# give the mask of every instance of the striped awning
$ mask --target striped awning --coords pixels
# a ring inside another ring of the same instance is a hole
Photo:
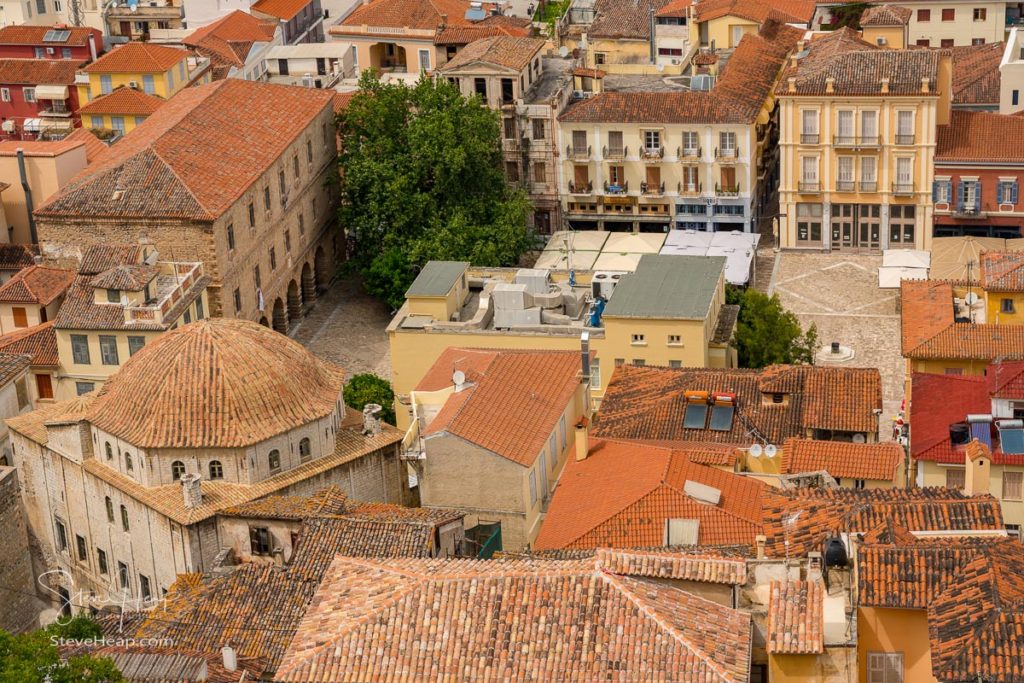
[[[35,89],[36,99],[57,100],[65,101],[68,97],[68,87],[65,85],[38,85]]]

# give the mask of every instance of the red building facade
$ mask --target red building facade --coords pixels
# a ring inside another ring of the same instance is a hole
[[[88,27],[75,27],[60,25],[51,27],[45,26],[14,25],[0,28],[0,58],[39,59],[69,59],[79,63],[91,61],[103,51],[103,35],[99,30]]]
[[[73,60],[8,59],[0,59],[0,139],[34,140],[45,133],[58,138],[71,133],[75,127],[80,127],[78,93],[74,85],[76,72],[81,64]]]

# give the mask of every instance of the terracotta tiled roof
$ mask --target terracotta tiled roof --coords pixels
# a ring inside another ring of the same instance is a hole
[[[752,543],[761,528],[761,499],[764,486],[757,480],[690,462],[683,451],[625,441],[595,440],[586,459],[580,462],[570,457],[560,478],[543,525],[533,547],[537,549],[607,547],[627,548],[664,546],[666,520],[679,518],[698,520],[698,538],[701,545]],[[699,501],[685,493],[686,481],[693,481],[720,490],[720,503],[713,505]]]
[[[450,25],[438,29],[435,35],[434,44],[439,46],[454,45],[467,45],[475,40],[495,36],[529,37],[532,33],[532,28],[528,21],[524,24],[519,24],[513,21],[514,18],[501,15],[493,15],[470,26]]]
[[[0,270],[7,271],[17,271],[32,265],[35,263],[35,256],[38,255],[38,247],[30,245],[4,243],[6,244],[0,244]]]
[[[692,0],[671,0],[656,11],[656,17],[663,17],[686,18],[689,7],[692,5]]]
[[[900,301],[902,337],[902,351],[905,356],[912,350],[951,326],[954,322],[953,293],[952,285],[948,282],[932,280],[903,280],[901,284]]]
[[[728,16],[736,17],[762,23],[771,18],[787,23],[809,23],[814,13],[816,5],[814,0],[774,0],[770,2],[759,0],[708,0],[698,4],[696,21],[701,23]]]
[[[87,163],[91,164],[97,161],[101,158],[111,149],[102,141],[87,127],[77,128],[63,140],[65,141],[78,142],[84,143],[86,152]]]
[[[991,364],[986,371],[986,377],[989,394],[994,398],[1000,398],[1018,400],[1024,400],[1024,362],[1018,361],[1004,361]]]
[[[327,514],[343,514],[347,509],[347,495],[335,485],[331,485],[310,496],[290,496],[276,495],[225,508],[217,513],[221,516],[230,517],[302,520],[315,516]]]
[[[159,268],[156,266],[140,264],[125,264],[112,267],[92,277],[89,281],[89,285],[95,288],[112,289],[138,292],[143,290],[159,273]]]
[[[135,88],[122,86],[85,104],[79,110],[81,114],[107,114],[149,116],[165,103],[164,99],[144,92]]]
[[[56,47],[78,47],[87,46],[89,36],[95,29],[65,25],[54,26],[21,24],[23,25],[10,25],[0,28],[0,45],[20,45],[37,46],[52,45]],[[54,29],[69,32],[68,38],[60,43],[43,41],[46,34]],[[100,37],[96,46],[98,50],[102,50],[102,40]]]
[[[766,644],[767,651],[772,654],[820,654],[824,652],[824,584],[819,581],[787,581],[771,581],[769,599]]]
[[[48,442],[48,436],[46,428],[47,423],[82,419],[95,394],[90,393],[71,400],[43,405],[31,412],[7,419],[7,423],[10,429],[41,445],[45,446]]]
[[[544,39],[504,36],[495,36],[470,42],[450,60],[438,69],[439,73],[455,70],[476,62],[481,62],[518,71],[525,69],[545,45]]]
[[[474,23],[464,17],[470,6],[469,0],[371,0],[371,2],[361,5],[341,21],[341,25],[358,27],[363,25],[381,28],[407,28],[423,30],[434,30],[443,24],[447,26],[466,26]]]
[[[808,54],[799,59],[796,66],[790,66],[783,72],[777,91],[781,96],[826,95],[827,78],[833,79],[833,96],[859,95],[886,96],[881,92],[883,78],[889,78],[889,95],[922,95],[922,78],[930,79],[929,96],[938,96],[937,84],[939,52],[927,50],[895,50],[883,49],[862,40],[856,32],[848,28],[843,28],[817,38],[810,43]],[[795,92],[790,91],[790,78],[795,79]]]
[[[671,0],[596,0],[593,7],[595,16],[587,32],[592,38],[646,40],[650,39],[650,10],[657,11],[668,4]]]
[[[587,78],[603,78],[607,75],[606,71],[600,69],[584,67],[580,66],[573,69],[572,75]]]
[[[37,85],[73,85],[75,78],[75,74],[80,64],[73,60],[53,59],[25,59],[3,58],[0,62],[0,84]]]
[[[97,427],[140,448],[235,448],[254,444],[325,417],[337,411],[343,384],[344,370],[318,358],[285,336],[250,321],[217,318],[201,320],[161,335],[129,359],[115,376],[105,383],[90,412],[89,420]]]
[[[493,562],[474,560],[393,560],[388,562],[338,557],[330,568],[276,675],[280,681],[379,680],[406,678],[410,680],[471,679],[591,681],[619,678],[624,670],[651,680],[746,682],[749,678],[750,616],[650,579],[619,576],[598,569],[594,562],[526,560]],[[426,649],[404,645],[417,642],[430,644]],[[638,647],[642,643],[659,643],[657,647]],[[579,637],[579,629],[593,636]]]
[[[334,94],[333,101],[333,107],[336,114],[345,110],[349,105],[356,92],[352,91],[350,92],[339,92]]]
[[[0,337],[0,352],[7,354],[23,354],[31,357],[31,366],[38,366],[55,367],[59,365],[59,359],[55,332],[53,328],[53,320],[38,325],[14,331]]]
[[[94,287],[91,276],[79,275],[73,282],[67,293],[55,319],[56,329],[87,330],[151,330],[160,331],[167,330],[202,293],[211,281],[210,276],[201,276],[193,284],[162,317],[160,323],[155,319],[126,321],[123,306],[95,302]]]
[[[80,275],[96,275],[116,266],[139,263],[142,250],[138,245],[94,245],[86,249],[82,255],[78,271]]]
[[[971,324],[965,322],[952,325],[918,346],[903,354],[907,357],[915,359],[943,359],[984,360],[989,361],[999,358],[1016,360],[1024,358],[1024,325]]]
[[[283,21],[290,21],[301,11],[308,6],[312,4],[310,0],[259,0],[250,7],[251,11],[259,12],[265,14],[276,17]]]
[[[231,67],[243,67],[253,44],[270,42],[274,36],[279,22],[261,19],[240,10],[235,10],[214,22],[196,30],[183,39],[182,43],[202,55],[210,58],[213,65],[215,78],[227,77]]]
[[[330,107],[334,92],[232,79],[184,89],[111,148],[107,155],[74,178],[71,183],[36,210],[39,216],[98,216],[190,219],[207,221],[216,219],[252,186],[319,114]]]
[[[708,52],[699,52],[692,58],[692,63],[696,65],[711,65],[715,64],[719,61],[719,57],[716,54]]]
[[[571,401],[579,383],[580,361],[579,352],[561,351],[507,351],[487,351],[490,357],[479,373],[471,378],[467,375],[467,387],[451,396],[424,432],[426,436],[442,433],[452,434],[525,466],[531,466],[546,444],[550,434],[558,428],[558,422]],[[451,369],[465,350],[450,348],[441,355],[428,373],[428,378],[445,371],[451,377]]]
[[[793,474],[824,470],[837,479],[860,479],[893,482],[896,478],[904,456],[903,447],[893,442],[863,444],[833,441],[820,441],[791,438],[786,441],[783,450],[782,473]]]
[[[911,531],[940,531],[955,532],[1004,529],[999,501],[988,495],[970,497],[958,490],[932,487],[931,488],[821,489],[804,488],[786,491],[773,491],[765,494],[764,519],[764,533],[767,539],[766,553],[773,557],[802,556],[812,551],[821,551],[825,540],[840,533],[867,533],[889,520]]]
[[[637,551],[606,549],[597,549],[594,556],[602,569],[613,574],[664,579],[684,580],[733,585],[743,585],[747,578],[746,561],[741,558],[728,558],[709,553],[697,554],[702,548],[693,553],[686,553],[667,551]]]
[[[188,52],[181,49],[145,42],[131,41],[119,47],[114,48],[84,68],[87,73],[117,73],[124,74],[147,73],[161,73],[166,71],[188,57]]]
[[[980,279],[982,287],[987,291],[1008,292],[1024,292],[1024,252],[1013,252],[985,251],[980,254]]]
[[[670,368],[624,365],[616,369],[606,389],[595,424],[596,435],[610,438],[725,443],[747,447],[755,438],[779,445],[789,437],[803,437],[808,429],[823,429],[867,433],[877,432],[877,419],[873,411],[882,407],[880,375],[876,369],[802,366],[773,366],[762,370],[740,369]],[[736,414],[729,429],[684,428],[687,391],[736,393]],[[773,403],[775,393],[784,394],[785,402]]]
[[[32,265],[19,271],[0,287],[0,302],[9,303],[30,303],[46,306],[66,292],[76,274],[72,271],[36,265]]]
[[[801,32],[791,27],[768,23],[759,35],[746,35],[733,53],[713,89],[709,91],[667,92],[603,92],[569,107],[559,119],[566,123],[712,123],[725,122],[752,123],[761,110],[787,53],[793,48]]]
[[[936,162],[994,162],[999,161],[1016,164],[1024,157],[1024,117],[986,112],[977,112],[954,110],[951,114],[950,125],[937,126]]]
[[[4,386],[16,378],[23,372],[29,368],[30,362],[29,356],[15,353],[0,353],[0,386]]]
[[[891,5],[879,5],[869,7],[862,12],[859,22],[861,26],[906,26],[909,22],[914,10],[908,7]]]
[[[245,683],[257,679],[263,668],[253,667],[254,661],[238,661],[235,670],[230,671],[224,667],[222,655],[218,653],[202,653],[170,647],[127,645],[115,645],[95,646],[79,645],[74,647],[63,646],[59,648],[62,659],[85,654],[111,660],[126,681],[140,683],[158,680],[162,683],[197,681],[204,683]],[[111,635],[125,635],[119,623]]]
[[[947,49],[952,57],[952,88],[954,105],[998,105],[1000,98],[1000,89],[1001,75],[999,67],[1006,44],[1002,42],[993,42],[980,45],[959,46]]]

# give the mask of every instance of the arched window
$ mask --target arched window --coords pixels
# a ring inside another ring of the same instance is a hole
[[[180,461],[174,461],[171,466],[172,470],[172,477],[174,481],[179,481],[186,471],[184,463]]]
[[[124,452],[124,456],[125,468],[128,471],[133,471],[133,461],[130,453]]]
[[[276,472],[280,471],[281,466],[280,461],[280,453],[276,448],[269,453],[268,458],[269,467],[271,472]]]
[[[113,460],[113,453],[111,445],[109,442],[105,442],[105,451],[107,460]]]
[[[212,480],[218,480],[223,479],[223,467],[221,462],[214,460],[209,463],[209,478]]]
[[[111,499],[108,495],[105,499],[105,504],[108,521],[110,523],[114,523],[115,519],[114,514],[114,509],[113,504]]]
[[[130,529],[128,513],[126,506],[122,505],[120,507],[122,526],[124,531],[129,531]]]
[[[299,449],[300,459],[303,463],[311,458],[311,442],[309,438],[302,438],[299,444]]]

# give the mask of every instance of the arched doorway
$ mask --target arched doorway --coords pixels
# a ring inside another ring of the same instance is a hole
[[[270,323],[266,316],[262,316],[259,321],[259,324],[266,327],[270,327]]]
[[[283,334],[287,334],[287,325],[288,323],[284,303],[281,298],[277,298],[274,303],[272,315],[273,325],[273,329]]]
[[[301,289],[302,301],[308,310],[316,300],[316,285],[312,268],[308,262],[303,265],[301,273]]]
[[[322,292],[326,291],[331,277],[330,270],[330,265],[326,256],[326,253],[322,246],[318,246],[315,255],[314,267],[315,269],[315,281],[318,291]]]
[[[287,294],[287,304],[289,321],[293,324],[297,323],[303,314],[302,299],[298,283],[294,280],[291,280],[288,287]]]

